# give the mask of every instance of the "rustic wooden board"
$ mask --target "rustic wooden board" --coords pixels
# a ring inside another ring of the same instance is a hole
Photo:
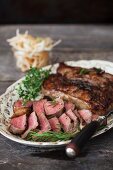
[[[70,26],[64,25],[60,26],[54,25],[42,26],[44,25],[33,25],[19,26],[21,25],[13,26],[9,26],[5,25],[7,26],[1,26],[0,29],[0,37],[1,41],[0,50],[5,51],[6,51],[6,47],[9,52],[10,49],[7,43],[6,44],[6,39],[7,39],[15,35],[15,32],[17,28],[19,28],[21,32],[25,32],[25,30],[27,30],[33,35],[38,36],[50,36],[55,39],[62,39],[62,43],[54,49],[59,50],[63,49],[62,48],[67,51],[67,49],[69,50],[82,51],[80,50],[89,51],[100,50],[104,51],[112,49],[113,45],[113,26],[98,26],[98,27],[93,25],[87,26],[89,25],[82,26],[84,25],[79,25],[75,26],[71,25]]]
[[[24,75],[16,68],[15,63],[15,59],[14,59],[10,48],[6,42],[6,39],[11,37],[15,34],[15,30],[19,27],[22,31],[29,30],[31,34],[37,35],[50,36],[56,39],[63,39],[61,45],[57,46],[52,53],[51,58],[51,63],[63,61],[85,59],[99,59],[111,61],[113,62],[113,26],[94,26],[96,25],[86,26],[81,25],[73,26],[75,25],[69,26],[64,25],[62,26],[51,25],[49,26],[28,25],[24,26],[1,26],[0,29],[0,90],[0,94],[2,94],[8,86]],[[64,149],[57,151],[46,152],[43,150],[31,147],[27,147],[13,142],[0,135],[0,170],[6,170],[4,169],[13,170],[24,170],[28,169],[35,170],[37,169],[42,170],[55,170],[59,169],[60,170],[64,169],[69,170],[67,169],[74,170],[74,169],[81,170],[113,170],[113,128],[110,131],[91,140],[85,148],[80,157],[73,160],[70,160],[65,156]]]
[[[66,61],[70,61],[72,60],[76,61],[79,60],[83,60],[87,59],[89,60],[93,59],[97,59],[113,61],[113,52],[111,50],[107,52],[108,51],[104,52],[100,51],[96,52],[97,51],[81,52],[83,51],[78,52],[74,51],[74,48],[73,51],[68,51],[63,50],[59,51],[53,51],[50,55],[50,64],[58,62]],[[24,76],[24,72],[23,74],[19,69],[16,68],[16,62],[14,57],[13,57],[11,52],[5,53],[7,52],[2,52],[2,54],[0,54],[0,63],[3,63],[1,64],[0,65],[0,81],[15,81]]]

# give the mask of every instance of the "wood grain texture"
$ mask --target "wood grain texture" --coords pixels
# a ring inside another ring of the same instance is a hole
[[[97,51],[92,52],[94,51],[85,52],[83,51],[77,52],[74,49],[70,51],[66,50],[62,49],[64,50],[56,51],[54,50],[50,55],[50,64],[58,62],[67,61],[75,60],[74,61],[80,60],[84,60],[89,59],[87,60],[95,59],[106,60],[113,61],[113,52],[110,50],[105,52],[101,51],[95,52]],[[8,55],[6,52],[2,52],[2,57],[0,54],[0,63],[3,63],[1,64],[0,65],[0,81],[15,81],[24,76],[24,72],[23,74],[19,69],[16,68],[16,62],[11,52],[8,52]]]
[[[15,64],[15,60],[12,54],[11,50],[6,41],[6,39],[12,37],[15,33],[16,28],[21,28],[22,32],[28,29],[31,34],[37,35],[37,34],[45,36],[50,36],[56,39],[63,39],[61,45],[57,46],[52,53],[50,63],[53,63],[62,61],[86,59],[90,60],[91,59],[98,59],[105,60],[113,62],[113,26],[79,26],[81,25],[75,26],[55,26],[57,25],[51,26],[34,26],[28,25],[30,26],[4,26],[0,27],[0,43],[1,41],[0,48],[0,94],[5,93],[6,88],[18,79],[24,75],[16,68]],[[92,139],[84,149],[80,157],[72,160],[68,159],[65,155],[64,148],[57,151],[50,151],[48,152],[44,150],[36,148],[24,146],[13,142],[0,135],[0,170],[25,170],[29,169],[34,170],[38,169],[41,170],[60,170],[64,169],[77,170],[113,170],[113,129],[112,129],[104,134],[99,136],[94,139]]]
[[[69,25],[64,25],[60,26],[56,25],[26,25],[24,26],[19,25],[15,26],[1,26],[0,29],[0,38],[2,42],[0,48],[0,50],[5,51],[7,47],[7,52],[10,51],[10,47],[9,46],[7,42],[6,44],[6,39],[7,39],[15,35],[15,32],[18,27],[22,33],[23,32],[26,30],[27,30],[33,35],[38,36],[50,36],[55,39],[62,39],[62,43],[54,49],[57,50],[61,50],[63,47],[63,51],[66,50],[84,51],[88,51],[95,50],[95,51],[100,50],[105,51],[112,50],[113,44],[113,26],[101,26],[89,25],[91,26],[85,25],[86,26],[81,25],[73,26],[74,25],[67,26]]]

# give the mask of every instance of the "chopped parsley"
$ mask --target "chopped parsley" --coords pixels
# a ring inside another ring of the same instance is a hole
[[[47,70],[39,69],[32,67],[27,73],[24,80],[20,83],[16,90],[17,90],[18,93],[20,98],[22,98],[24,103],[30,100],[32,100],[36,98],[36,97],[40,95],[42,85],[44,80],[50,75],[51,69]]]

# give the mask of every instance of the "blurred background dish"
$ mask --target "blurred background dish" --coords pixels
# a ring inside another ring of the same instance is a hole
[[[55,42],[49,37],[33,37],[32,35],[28,34],[28,32],[27,30],[24,34],[20,34],[18,29],[17,29],[16,36],[12,38],[7,40],[12,48],[14,55],[17,61],[16,62],[17,67],[21,69],[21,71],[25,72],[26,71],[30,69],[30,67],[33,67],[40,68],[47,65],[49,61],[49,53],[52,49],[55,46],[61,42],[61,40]]]

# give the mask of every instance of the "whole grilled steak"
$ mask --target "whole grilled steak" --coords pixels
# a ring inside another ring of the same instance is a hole
[[[43,92],[47,95],[55,97],[59,97],[59,96],[64,99],[67,100],[74,102],[77,108],[80,109],[88,109],[94,114],[98,115],[102,115],[106,114],[107,111],[113,108],[113,75],[104,72],[103,70],[95,68],[88,69],[79,67],[72,67],[67,65],[63,63],[61,63],[58,68],[56,74],[51,74],[48,78],[48,79],[44,81],[43,88]]]

